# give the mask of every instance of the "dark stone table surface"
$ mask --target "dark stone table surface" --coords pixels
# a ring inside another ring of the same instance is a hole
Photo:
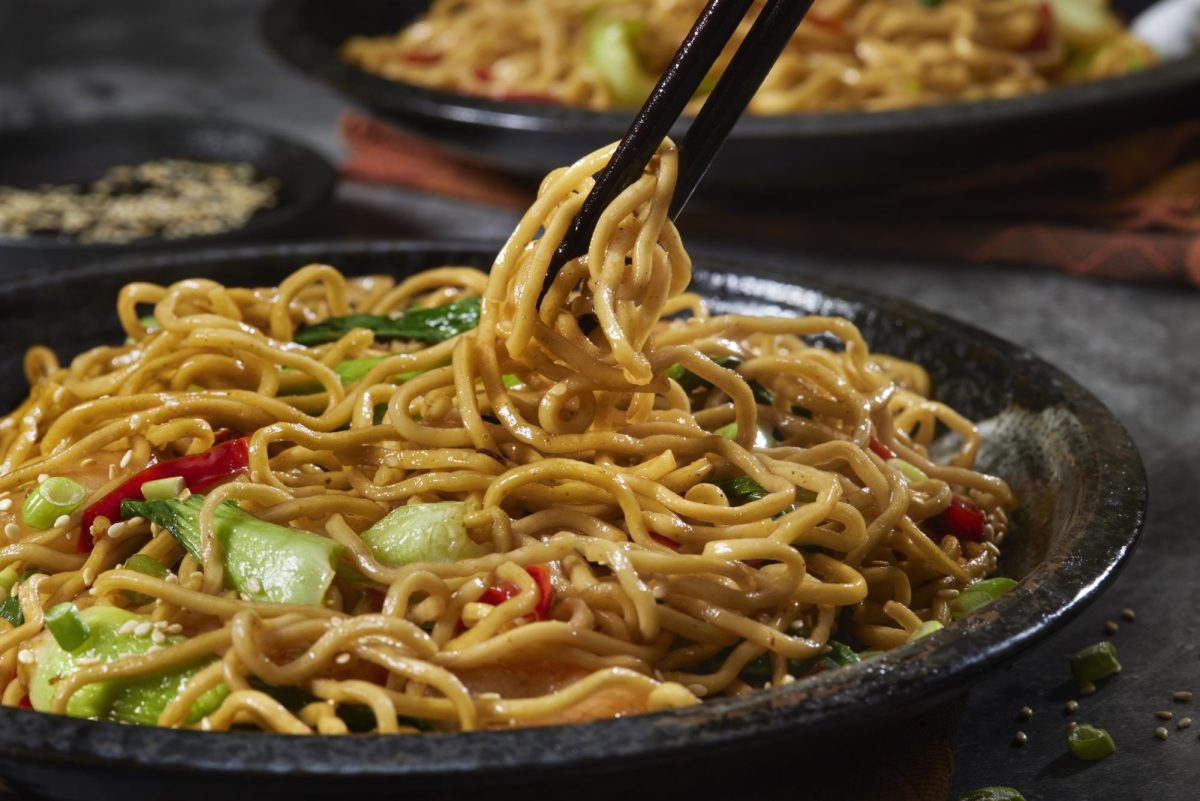
[[[1079,619],[972,688],[957,743],[956,794],[982,785],[1009,784],[1021,789],[1030,801],[1182,801],[1200,798],[1200,480],[1200,293],[1186,288],[1118,285],[1014,268],[957,266],[806,257],[781,246],[735,241],[703,242],[690,242],[797,267],[797,271],[910,298],[1021,344],[1068,371],[1116,411],[1140,447],[1151,481],[1151,510],[1144,540],[1120,578]],[[328,89],[297,76],[275,61],[257,37],[258,3],[247,0],[3,0],[0,4],[0,130],[51,120],[148,111],[221,115],[261,124],[313,145],[336,160],[340,154],[333,123],[346,104]],[[508,234],[515,215],[392,188],[348,185],[338,190],[343,232],[396,237],[472,237],[498,241]],[[1123,622],[1115,638],[1125,671],[1093,697],[1083,698],[1076,718],[1109,728],[1117,742],[1117,755],[1099,763],[1083,764],[1067,755],[1062,706],[1071,695],[1066,658],[1077,649],[1104,637],[1103,624],[1126,607],[1136,610],[1137,622]],[[1178,719],[1194,709],[1198,724],[1190,730],[1174,729],[1165,743],[1154,738],[1158,709],[1172,709]],[[1176,689],[1198,693],[1191,705],[1172,702]],[[1018,723],[1017,710],[1026,704],[1036,711],[1031,721]],[[1029,734],[1026,747],[1009,745],[1018,728]]]

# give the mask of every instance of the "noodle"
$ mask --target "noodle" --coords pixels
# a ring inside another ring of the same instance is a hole
[[[1155,53],[1127,32],[1101,3],[1085,0],[818,0],[748,107],[751,113],[768,115],[827,110],[880,110],[956,101],[1006,97],[1040,91],[1050,85],[1120,75],[1155,63]],[[342,46],[343,59],[391,80],[504,100],[553,103],[597,109],[640,105],[704,6],[703,0],[536,0],[435,0],[425,15],[393,36],[353,37]],[[723,69],[750,27],[746,20],[716,65],[716,73]],[[693,112],[715,81],[707,80],[692,105]]]
[[[993,572],[1012,497],[1004,481],[972,470],[980,436],[970,421],[928,396],[929,378],[919,366],[870,353],[859,331],[843,318],[714,315],[687,290],[691,262],[667,216],[679,159],[666,141],[645,171],[603,214],[585,257],[567,263],[538,303],[551,256],[611,146],[551,174],[487,274],[466,267],[443,267],[400,280],[346,277],[325,264],[303,267],[275,288],[228,288],[210,280],[127,284],[116,305],[127,344],[95,347],[62,366],[47,348],[33,348],[26,359],[30,396],[0,423],[0,568],[41,571],[14,586],[23,622],[0,623],[3,704],[122,719],[120,712],[71,710],[98,682],[124,686],[159,676],[174,682],[149,719],[135,721],[216,731],[243,725],[276,732],[333,735],[532,726],[655,711],[789,681],[821,669],[847,642],[875,649],[898,647],[932,623],[950,623],[953,597]],[[190,487],[156,502],[194,510],[196,541],[152,511],[81,519],[81,512],[143,472],[182,455],[234,452],[225,428],[246,437],[245,462],[189,502]],[[307,537],[305,548],[339,554],[337,570],[309,603],[268,593],[290,543],[259,548],[248,566],[228,526],[285,527],[283,537]],[[440,343],[388,339],[355,325],[319,345],[295,341],[328,317],[354,313],[407,317],[481,299],[477,323]],[[99,611],[118,615],[121,654],[93,652],[37,694],[52,659],[79,647],[51,625],[51,606],[71,601],[81,618]],[[398,511],[461,515],[462,542],[453,558],[451,528],[418,527],[420,557],[397,558],[375,539]],[[42,530],[21,509],[28,494],[70,477],[86,489],[86,501]],[[979,512],[978,536],[945,531],[950,508]],[[929,455],[935,428],[945,428],[958,439],[951,456],[935,462]],[[836,338],[839,348],[819,347],[809,337]]]

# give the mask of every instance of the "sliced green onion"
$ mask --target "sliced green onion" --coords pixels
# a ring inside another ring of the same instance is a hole
[[[955,599],[950,604],[951,615],[953,619],[958,620],[999,597],[1016,586],[1016,581],[1006,577],[995,577],[977,583],[967,588]]]
[[[29,493],[22,507],[22,519],[27,525],[40,530],[50,529],[61,516],[72,514],[81,504],[86,493],[79,483],[64,477],[49,477],[42,482]]]
[[[944,628],[943,624],[939,621],[934,620],[924,622],[908,636],[908,643],[920,639],[936,632]]]
[[[10,565],[0,571],[0,595],[6,597],[10,595],[14,586],[18,583],[19,576],[14,566]]]
[[[1071,670],[1078,683],[1094,682],[1120,672],[1121,666],[1117,658],[1117,652],[1114,644],[1109,641],[1102,641],[1081,650],[1071,658]]]
[[[1011,787],[999,786],[981,788],[971,791],[959,797],[958,801],[1026,801],[1025,797],[1018,791]]]
[[[160,579],[165,578],[171,571],[153,558],[145,554],[136,554],[127,559],[124,566],[127,569]]]
[[[898,458],[892,458],[887,460],[887,464],[899,470],[905,478],[908,483],[918,483],[928,480],[928,476],[920,469],[906,460]]]
[[[0,616],[9,622],[14,627],[22,625],[25,622],[18,598],[15,596],[10,596],[0,603]]]
[[[514,388],[522,385],[522,380],[514,374],[502,374],[502,382],[506,388]]]
[[[154,315],[146,315],[139,318],[139,322],[147,332],[154,332],[163,329],[160,323]]]
[[[1092,761],[1102,759],[1114,753],[1115,747],[1113,739],[1106,730],[1085,723],[1078,726],[1068,732],[1068,744],[1073,754],[1081,760]]]
[[[180,476],[174,476],[150,481],[143,484],[141,490],[144,499],[149,500],[177,498],[187,486],[184,478]]]
[[[87,640],[90,634],[90,629],[73,603],[65,602],[53,607],[45,613],[44,620],[45,627],[49,630],[60,647],[65,651],[70,652],[75,650]]]

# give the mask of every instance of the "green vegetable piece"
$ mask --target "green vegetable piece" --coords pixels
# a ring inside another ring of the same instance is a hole
[[[774,447],[778,444],[775,440],[770,431],[761,425],[756,427],[755,436],[752,445],[752,449],[765,449]],[[738,431],[736,421],[720,428],[713,433],[728,439],[736,439]]]
[[[145,482],[141,487],[142,496],[147,500],[169,499],[178,497],[187,486],[185,479],[179,475]]]
[[[164,579],[171,571],[149,555],[141,554],[135,554],[126,560],[124,568],[160,579]],[[152,597],[130,590],[124,590],[124,595],[133,603],[140,606],[155,601]]]
[[[734,506],[765,498],[769,493],[753,479],[745,475],[714,482],[718,486]],[[809,503],[816,500],[816,493],[806,488],[798,487],[794,490],[796,502]]]
[[[1071,662],[1072,673],[1078,683],[1092,683],[1120,672],[1121,666],[1117,658],[1116,646],[1110,640],[1096,643],[1081,650],[1072,657]]]
[[[831,651],[822,657],[828,668],[840,667],[856,663],[861,661],[860,655],[854,652],[852,648],[844,643],[834,640],[829,640],[828,643]]]
[[[46,612],[44,618],[44,624],[56,641],[60,648],[68,652],[73,651],[86,641],[90,633],[89,627],[74,604],[69,602],[64,602],[53,607]]]
[[[464,522],[465,506],[462,502],[441,502],[412,504],[396,508],[361,534],[361,538],[371,549],[376,559],[385,565],[398,566],[418,562],[451,562],[480,555],[484,550],[467,536]]]
[[[14,627],[20,626],[25,622],[18,598],[15,596],[9,596],[0,603],[0,616],[6,620]]]
[[[18,582],[18,574],[14,566],[10,565],[0,571],[0,596],[9,596],[13,588]]]
[[[1015,587],[1017,582],[1012,579],[1004,577],[995,577],[974,584],[967,588],[955,599],[950,604],[951,617],[957,621],[979,608],[994,600]]]
[[[1025,801],[1024,796],[1014,788],[1002,786],[994,786],[976,789],[959,797],[958,801]]]
[[[1118,34],[1120,29],[1114,17],[1107,10],[1103,4],[1088,0],[1050,0],[1050,5],[1053,11],[1054,25],[1069,50],[1076,51],[1093,52],[1110,41]]]
[[[51,528],[61,516],[71,514],[81,505],[86,492],[81,485],[71,479],[63,477],[51,477],[44,480],[27,495],[22,508],[22,519],[28,525],[36,529],[43,530]]]
[[[917,483],[928,480],[928,476],[920,469],[906,460],[898,458],[887,459],[887,464],[899,470],[908,483]]]
[[[502,374],[502,382],[506,388],[514,388],[522,385],[522,382],[520,378],[514,374]]]
[[[313,346],[335,341],[354,329],[365,328],[373,331],[377,340],[406,340],[434,343],[442,342],[476,327],[479,321],[481,298],[470,297],[437,307],[409,310],[396,317],[366,314],[355,314],[329,318],[318,324],[303,327],[294,335],[294,341],[307,346]]]
[[[73,674],[84,663],[111,663],[128,656],[143,654],[155,646],[168,647],[187,640],[183,635],[168,635],[157,645],[149,634],[137,634],[128,629],[150,622],[141,616],[116,607],[92,606],[78,613],[90,633],[73,652],[63,649],[53,636],[42,635],[35,650],[34,669],[29,684],[29,696],[34,709],[48,712],[57,684],[64,678]],[[192,667],[137,679],[101,681],[86,685],[73,694],[67,704],[67,715],[74,717],[98,719],[144,725],[155,725],[161,712],[199,669],[198,665]],[[189,712],[188,722],[194,722],[217,708],[228,692],[226,685],[219,685],[201,695]]]
[[[610,91],[616,105],[630,107],[640,106],[646,99],[656,84],[655,78],[647,72],[641,63],[637,48],[637,40],[641,30],[641,23],[637,20],[596,18],[590,25],[586,37],[586,62],[601,78]]]
[[[335,541],[306,532],[273,524],[250,515],[233,502],[228,502],[215,509],[214,528],[224,563],[226,585],[256,601],[313,605],[321,604],[333,580],[342,549]],[[199,511],[204,496],[194,495],[187,500],[124,501],[120,507],[123,520],[139,515],[165,528],[195,559],[200,559]]]
[[[1082,760],[1091,761],[1102,759],[1114,753],[1115,745],[1111,735],[1104,729],[1084,723],[1070,730],[1067,737],[1069,748],[1076,757]]]
[[[146,331],[150,333],[162,330],[161,324],[154,315],[144,315],[139,318],[139,322]]]
[[[926,637],[944,628],[943,624],[939,621],[933,620],[924,622],[910,634],[907,641],[910,642]]]

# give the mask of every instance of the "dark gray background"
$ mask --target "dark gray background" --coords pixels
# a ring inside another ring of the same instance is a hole
[[[989,784],[1013,784],[1031,801],[1134,799],[1173,801],[1200,798],[1200,580],[1200,358],[1200,297],[1191,288],[1118,285],[1026,270],[853,260],[808,259],[798,273],[817,269],[822,277],[907,297],[1026,346],[1076,377],[1116,411],[1141,449],[1151,480],[1151,514],[1144,541],[1120,579],[1078,621],[972,688],[957,747],[956,793]],[[336,160],[341,154],[333,123],[347,105],[329,90],[294,75],[275,61],[259,40],[255,21],[261,4],[247,0],[0,0],[0,128],[111,113],[153,111],[217,115],[255,122],[313,145]],[[391,188],[347,184],[338,191],[344,229],[400,237],[474,237],[498,241],[509,233],[515,215]],[[1123,623],[1115,638],[1125,671],[1082,705],[1075,719],[1107,727],[1116,739],[1118,754],[1100,763],[1084,764],[1067,755],[1062,708],[1072,694],[1067,659],[1076,649],[1103,638],[1103,624],[1125,606],[1137,610],[1137,622]],[[702,243],[786,265],[795,259],[794,249],[740,241]],[[1173,709],[1179,718],[1195,708],[1197,727],[1172,733],[1167,743],[1154,739],[1155,709]],[[1175,704],[1170,695],[1181,688],[1198,693],[1193,704]],[[1024,704],[1036,710],[1032,721],[1018,724],[1015,713]],[[1029,733],[1029,744],[1019,749],[1009,744],[1018,728]],[[359,224],[362,210],[370,210],[373,222]]]

